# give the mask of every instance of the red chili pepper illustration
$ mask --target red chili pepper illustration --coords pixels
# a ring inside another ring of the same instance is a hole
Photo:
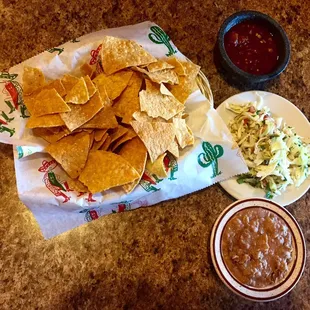
[[[9,93],[11,97],[15,107],[15,109],[18,109],[18,93],[15,87],[12,82],[8,82],[6,83],[5,84],[5,88]]]
[[[84,199],[88,202],[96,202],[96,201],[93,197],[92,193],[88,193],[88,197]],[[82,196],[86,193],[82,192],[78,192],[80,193],[76,196],[78,197]]]
[[[91,53],[90,53],[92,58],[91,59],[89,63],[90,65],[94,65],[97,61],[98,56],[100,51],[102,47],[102,45],[100,44],[97,49],[91,51]]]
[[[165,156],[164,160],[164,164],[166,171],[168,171],[170,167],[169,164],[170,166],[170,158],[167,156]]]
[[[118,212],[124,212],[126,209],[126,205],[124,204],[119,204],[118,207]]]
[[[95,210],[91,210],[90,209],[89,214],[92,220],[98,219],[99,218],[98,214]]]
[[[95,198],[94,200],[92,194],[93,193],[88,193],[88,198],[86,200],[89,202],[96,202]]]
[[[58,164],[55,160],[48,161],[44,160],[42,162],[42,166],[37,170],[40,172],[44,172],[43,182],[45,183],[46,188],[48,188],[56,197],[60,196],[64,198],[63,204],[69,201],[71,198],[64,193],[61,191],[70,191],[67,182],[62,183],[61,181],[60,183],[57,177],[52,170],[56,168]]]
[[[147,181],[152,184],[156,185],[156,182],[150,177],[145,173],[144,173],[142,177],[143,180]]]

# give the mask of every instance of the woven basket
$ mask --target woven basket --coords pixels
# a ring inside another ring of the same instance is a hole
[[[200,70],[197,77],[196,76],[196,81],[199,88],[202,93],[210,103],[210,107],[212,108],[214,107],[214,103],[213,96],[209,82],[207,78],[204,73]],[[189,58],[186,57],[187,61],[192,62]]]
[[[196,79],[197,84],[202,93],[207,99],[210,103],[211,108],[215,107],[214,106],[214,101],[213,96],[209,82],[207,78],[204,73],[200,70]]]

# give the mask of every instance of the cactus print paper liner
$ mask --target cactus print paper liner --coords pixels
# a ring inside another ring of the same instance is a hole
[[[68,230],[107,214],[122,212],[135,209],[144,206],[150,206],[159,202],[179,197],[199,190],[238,174],[247,172],[247,167],[226,126],[214,108],[211,90],[207,87],[196,91],[190,95],[186,102],[187,124],[195,136],[194,146],[190,149],[185,149],[180,152],[180,157],[176,159],[173,155],[165,156],[164,163],[168,174],[167,178],[163,179],[146,171],[143,175],[137,188],[128,195],[121,189],[109,190],[103,194],[83,194],[72,189],[64,172],[56,161],[46,154],[42,152],[46,144],[34,137],[30,129],[25,128],[26,120],[29,114],[23,103],[21,84],[21,76],[24,66],[37,67],[41,69],[46,77],[50,79],[56,79],[66,74],[76,75],[82,63],[96,64],[101,45],[102,38],[107,35],[133,40],[139,44],[155,57],[161,59],[174,55],[177,59],[186,60],[185,56],[180,53],[167,34],[157,25],[151,22],[145,22],[140,24],[118,28],[101,30],[81,37],[54,48],[50,48],[44,52],[12,68],[7,72],[0,73],[0,86],[2,90],[0,97],[0,142],[13,144],[18,194],[23,203],[32,211],[38,222],[45,238],[50,238]],[[206,85],[204,76],[198,80],[198,85]]]

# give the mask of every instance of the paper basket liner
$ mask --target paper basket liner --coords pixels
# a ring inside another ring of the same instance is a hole
[[[164,31],[157,25],[151,22],[145,22],[140,24],[118,28],[101,30],[70,41],[58,47],[50,49],[13,67],[7,72],[0,72],[0,142],[13,145],[18,194],[23,203],[32,211],[39,224],[45,238],[50,238],[68,230],[107,214],[121,212],[155,204],[169,199],[176,198],[194,192],[231,177],[248,171],[239,149],[234,147],[234,141],[227,127],[213,107],[212,96],[210,101],[198,90],[189,97],[186,103],[186,111],[189,115],[187,123],[196,137],[194,146],[180,151],[180,156],[177,160],[171,155],[165,157],[165,165],[169,170],[167,179],[160,179],[155,175],[151,175],[146,171],[136,189],[128,195],[120,188],[115,189],[93,195],[78,193],[70,189],[67,181],[67,176],[60,166],[47,154],[43,152],[46,142],[40,138],[33,136],[30,129],[24,128],[29,115],[23,103],[21,80],[24,65],[40,68],[47,79],[57,79],[65,74],[80,75],[80,66],[86,62],[95,66],[101,46],[100,42],[105,35],[115,36],[134,40],[154,56],[161,59],[174,55],[182,60],[186,60],[185,56],[181,54]]]

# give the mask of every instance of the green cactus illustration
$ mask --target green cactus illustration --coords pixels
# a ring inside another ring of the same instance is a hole
[[[13,113],[15,111],[15,107],[14,109],[12,102],[11,104],[11,101],[8,101],[6,100],[4,101],[6,105],[10,108],[9,114]]]
[[[57,52],[58,52],[58,56],[59,55],[64,51],[64,48],[54,48],[56,47],[46,50],[50,53]]]
[[[156,26],[151,26],[153,27],[150,27],[151,32],[148,36],[151,41],[157,44],[165,44],[168,49],[168,53],[165,55],[169,57],[177,52],[172,46],[170,42],[169,43],[170,39],[169,37],[160,27]]]
[[[0,78],[4,79],[13,80],[19,75],[17,74],[11,74],[7,72],[0,72]]]
[[[221,171],[219,171],[218,162],[218,158],[220,158],[224,153],[223,147],[219,145],[215,145],[214,147],[208,142],[202,142],[202,147],[204,151],[204,153],[200,153],[198,157],[198,164],[204,168],[210,167],[208,166],[212,165],[213,175],[210,177],[213,178],[221,174]]]
[[[28,111],[26,106],[25,105],[21,105],[20,108],[21,113],[20,117],[25,118],[29,118],[30,116],[31,115],[27,115],[26,112]]]
[[[155,192],[161,190],[157,188],[144,180],[142,180],[141,179],[140,184],[145,191],[150,192]]]
[[[157,177],[157,175],[153,174],[152,174],[152,176],[155,180],[156,184],[160,183],[160,182],[164,180]]]
[[[24,154],[23,150],[21,146],[16,146],[16,148],[18,155],[18,159],[19,159],[23,158]]]
[[[5,120],[6,122],[10,122],[14,120],[14,116],[13,118],[9,118],[5,112],[3,111],[2,110],[1,115]]]
[[[1,125],[0,128],[0,133],[5,132],[5,131],[9,133],[10,135],[11,138],[13,136],[15,132],[15,128],[11,129],[7,127]]]
[[[176,180],[175,174],[178,170],[178,164],[176,158],[172,155],[168,153],[164,160],[165,166],[170,169],[170,177],[168,179],[172,181],[172,180]]]
[[[175,180],[178,178],[174,177],[175,174],[178,170],[178,166],[173,166],[175,167],[172,167],[170,171],[170,175],[169,180]]]

